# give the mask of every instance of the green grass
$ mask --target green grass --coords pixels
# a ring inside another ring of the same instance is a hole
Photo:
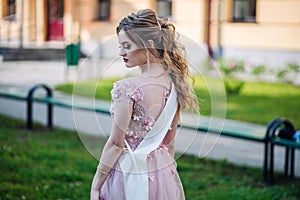
[[[25,129],[25,123],[20,121],[0,116],[0,156],[1,160],[0,169],[1,173],[0,180],[0,199],[29,199],[33,200],[38,199],[89,199],[90,186],[98,161],[91,156],[84,147],[79,138],[76,132],[69,131],[58,129],[49,129],[39,126],[32,132]],[[215,161],[208,159],[201,159],[191,156],[184,155],[177,160],[179,173],[183,183],[187,200],[197,200],[202,199],[206,200],[231,199],[236,200],[245,199],[270,200],[294,200],[299,199],[300,193],[300,180],[286,178],[279,173],[275,174],[276,185],[269,187],[265,186],[262,182],[262,169],[242,166],[236,166],[225,161]],[[101,147],[105,140],[99,143]]]
[[[89,189],[89,183],[97,162],[89,155],[81,143],[76,133],[59,129],[51,130],[41,127],[36,131],[32,132],[25,130],[24,123],[6,118],[0,117],[0,123],[1,131],[0,136],[1,140],[0,151],[1,162],[0,169],[1,173],[0,194],[0,199],[87,199],[86,196]]]
[[[99,81],[92,81],[94,80],[84,82],[76,83],[78,84],[69,83],[58,85],[54,88],[57,90],[62,91],[66,93],[79,95],[87,97],[95,98],[109,101],[111,100],[111,96],[110,92],[111,88],[112,90],[113,84],[117,79],[107,79],[103,80],[103,79]]]
[[[251,82],[246,82],[242,91],[241,95],[227,95],[227,114],[228,118],[233,119],[256,123],[263,124],[267,124],[273,119],[277,117],[284,117],[290,119],[294,124],[296,128],[300,128],[299,114],[300,102],[299,100],[300,96],[300,88],[292,85],[275,83]]]
[[[280,117],[285,117],[291,120],[298,130],[300,127],[299,113],[300,103],[300,87],[288,84],[257,82],[245,82],[240,95],[226,95],[226,118],[231,119],[255,123],[265,125],[275,118]],[[77,94],[99,99],[110,100],[110,92],[114,79],[104,80],[103,79],[99,82],[93,81],[78,83],[75,86],[70,83],[59,85],[55,89],[68,93],[72,93],[74,88],[74,93]],[[196,77],[195,81],[194,89],[199,99],[201,114],[206,116],[211,115],[216,115],[212,111],[211,96],[215,90],[220,89],[213,86],[220,85],[220,81],[210,78],[204,77],[206,78]],[[224,102],[222,97],[215,94],[213,96],[220,104],[215,104],[212,106],[220,106],[222,109],[222,102]],[[208,84],[211,87],[207,87]]]

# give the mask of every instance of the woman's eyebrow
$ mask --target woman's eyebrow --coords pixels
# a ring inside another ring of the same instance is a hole
[[[122,41],[124,42],[119,42],[120,45],[124,45],[128,43],[127,41]]]

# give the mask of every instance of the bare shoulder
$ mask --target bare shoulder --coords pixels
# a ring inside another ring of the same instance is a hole
[[[155,93],[155,91],[159,91],[163,88],[170,88],[170,82],[166,82],[159,80],[161,79],[146,78],[142,76],[138,76],[134,77],[131,77],[125,78],[117,82],[117,84],[122,85],[122,88],[124,88],[127,90],[132,90],[141,89],[146,92],[151,92]]]

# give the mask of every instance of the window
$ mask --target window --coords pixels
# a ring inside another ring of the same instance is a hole
[[[158,17],[163,18],[167,18],[171,19],[172,15],[172,0],[157,0],[157,11]]]
[[[17,14],[16,13],[16,0],[8,0],[8,5],[7,3],[8,7],[7,14],[8,16],[13,15]]]
[[[7,8],[6,15],[5,19],[8,20],[15,20],[16,18],[16,0],[7,0]]]
[[[98,0],[99,4],[98,2],[98,14],[97,19],[101,21],[105,21],[110,19],[110,0]]]
[[[233,21],[236,22],[255,22],[256,20],[256,0],[233,0]]]

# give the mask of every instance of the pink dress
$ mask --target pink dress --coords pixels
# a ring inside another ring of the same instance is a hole
[[[152,127],[158,117],[166,102],[170,93],[170,86],[166,86],[156,82],[147,81],[146,85],[143,81],[138,81],[133,78],[129,78],[121,81],[115,82],[114,86],[111,92],[113,103],[112,102],[111,113],[112,117],[114,117],[114,102],[121,101],[127,102],[130,105],[132,105],[132,111],[131,118],[128,129],[126,131],[125,139],[133,151],[135,150]],[[176,169],[176,163],[173,157],[168,150],[168,146],[170,135],[177,131],[170,128],[166,134],[165,138],[159,147],[147,155],[148,179],[149,194],[148,192],[149,200],[171,200],[184,199],[184,194],[182,185]],[[113,169],[110,173],[100,190],[101,199],[108,200],[125,200],[124,184],[122,171]],[[171,127],[176,129],[176,125]],[[175,135],[170,137],[174,138]]]

